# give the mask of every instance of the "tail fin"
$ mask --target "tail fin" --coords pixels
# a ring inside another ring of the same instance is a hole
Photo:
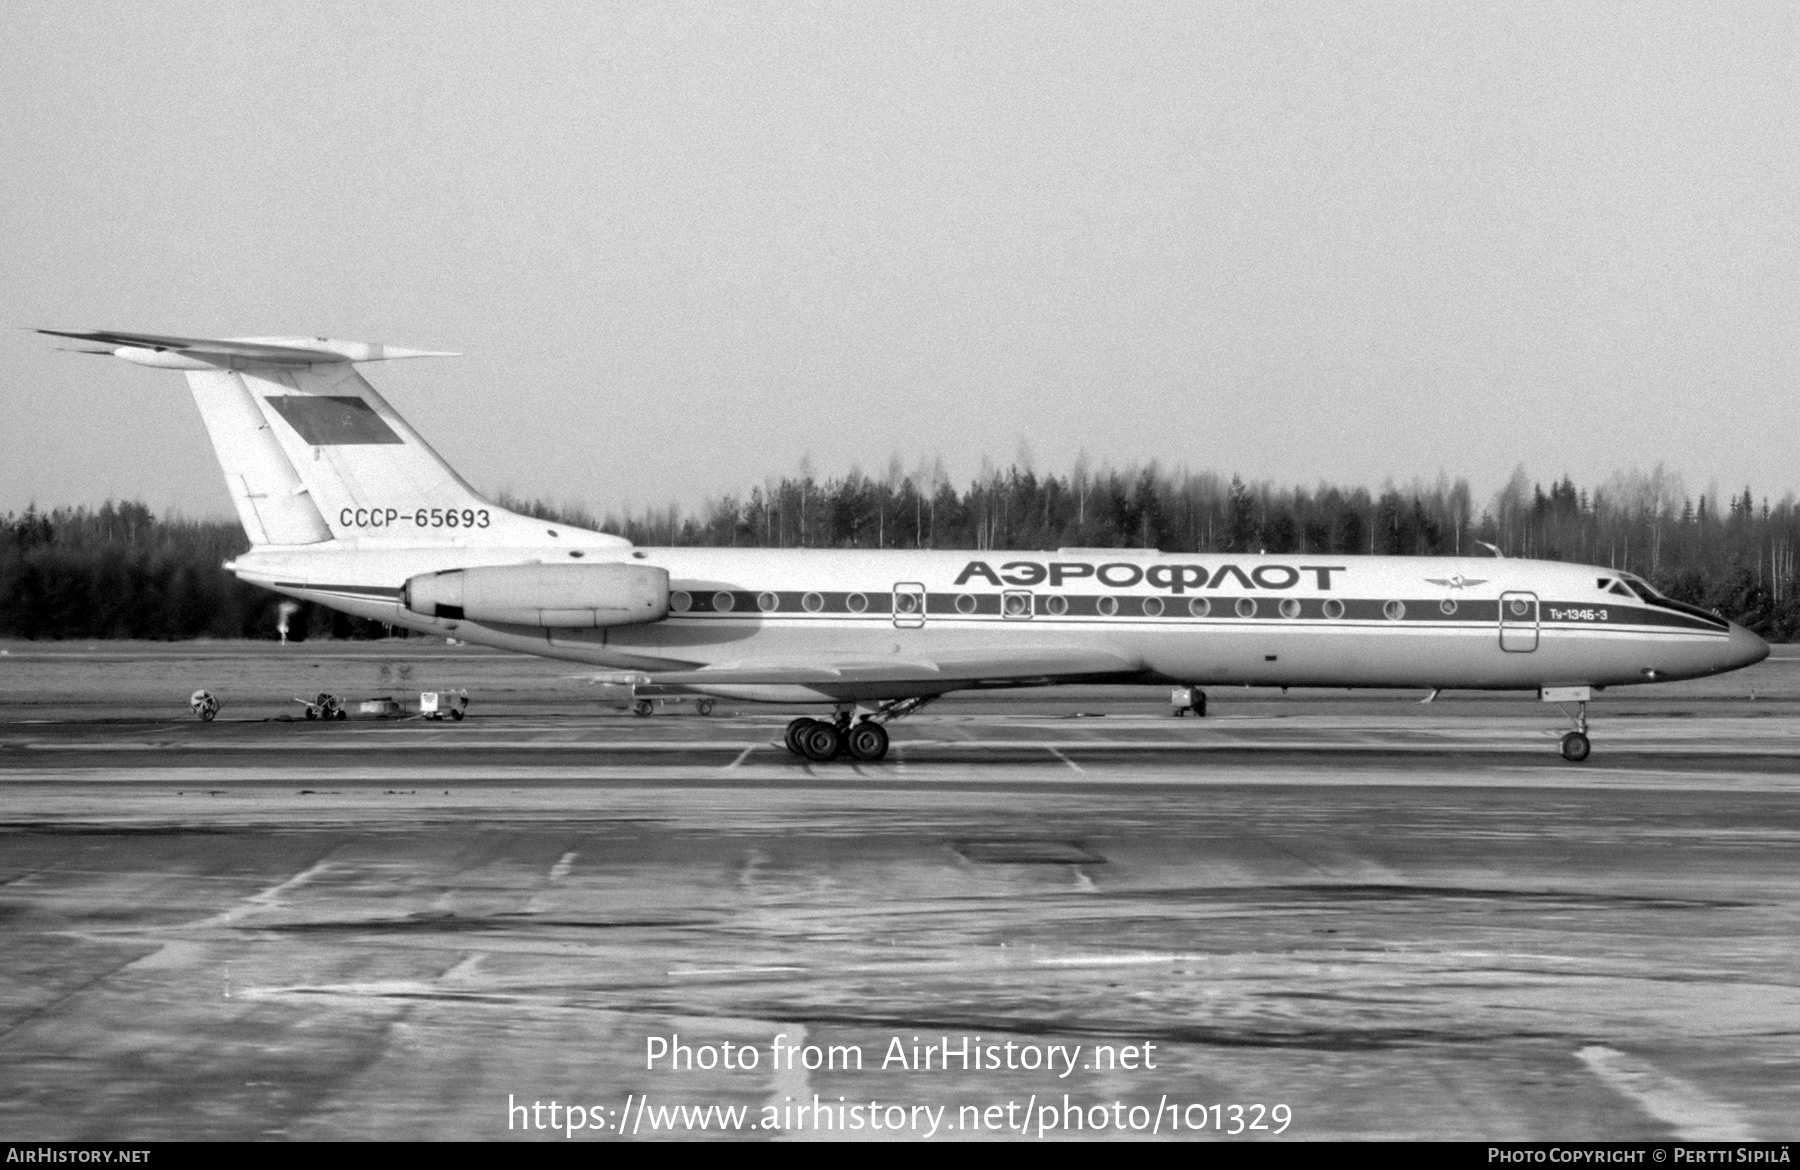
[[[466,483],[355,370],[353,362],[424,356],[455,356],[314,338],[199,339],[110,332],[44,332],[101,344],[113,355],[142,365],[185,370],[245,530],[254,545],[307,545],[334,539],[444,545],[540,543],[545,524],[495,506]],[[626,545],[622,538],[583,532],[586,541]]]

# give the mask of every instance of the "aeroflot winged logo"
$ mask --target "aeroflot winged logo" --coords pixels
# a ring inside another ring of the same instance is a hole
[[[1284,590],[1299,585],[1305,573],[1313,574],[1313,584],[1321,591],[1332,590],[1331,574],[1347,570],[1345,566],[1258,564],[1247,570],[1235,564],[1223,564],[1213,568],[1199,564],[1156,564],[1148,566],[1126,562],[1095,564],[1080,562],[1044,563],[1020,560],[1002,563],[997,571],[981,560],[969,562],[954,581],[957,586],[979,579],[995,586],[1033,586],[1046,583],[1056,589],[1079,579],[1090,578],[1109,588],[1131,588],[1141,583],[1177,594],[1193,589],[1215,590],[1232,581],[1244,589]]]
[[[1466,587],[1477,586],[1487,583],[1487,579],[1476,579],[1466,578],[1459,574],[1446,578],[1429,578],[1425,579],[1428,583],[1440,585],[1459,590]]]

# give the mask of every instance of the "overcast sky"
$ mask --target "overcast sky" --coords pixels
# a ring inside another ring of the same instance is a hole
[[[987,457],[1062,472],[1084,450],[1094,462],[1167,464],[1302,484],[1468,475],[1483,499],[1521,462],[1535,477],[1600,482],[1616,469],[1665,462],[1697,489],[1714,480],[1778,498],[1799,486],[1800,4],[1041,4],[87,4],[9,0],[0,7],[0,324],[0,510],[124,497],[204,515],[232,511],[181,376],[55,351],[27,327],[96,327],[209,335],[310,334],[465,352],[465,358],[365,366],[365,373],[475,485],[609,508],[695,502],[812,464],[821,475],[942,456],[959,484]]]

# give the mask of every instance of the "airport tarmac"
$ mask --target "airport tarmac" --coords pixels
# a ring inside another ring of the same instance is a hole
[[[0,643],[0,1137],[8,1140],[198,1138],[880,1138],[1273,1138],[1278,1138],[1783,1139],[1795,1136],[1800,1051],[1800,647],[1721,679],[1610,693],[1592,705],[1594,756],[1581,766],[1557,757],[1558,711],[1511,696],[1213,691],[1208,719],[1170,718],[1166,690],[1071,690],[947,699],[894,726],[894,753],[883,765],[806,764],[776,745],[790,712],[724,704],[708,719],[678,704],[641,719],[561,665],[426,643],[164,646]],[[306,722],[293,698],[324,690],[354,698],[468,687],[470,719]],[[186,715],[186,693],[203,685],[225,699],[216,723]],[[660,1040],[713,1068],[645,1067]]]

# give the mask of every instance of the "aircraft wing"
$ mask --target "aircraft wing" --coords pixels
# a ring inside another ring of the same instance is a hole
[[[1142,663],[1126,655],[1106,649],[1042,647],[1016,650],[951,651],[927,655],[878,655],[821,662],[817,657],[744,659],[690,670],[619,673],[615,676],[595,676],[598,681],[639,682],[690,687],[784,685],[838,687],[847,684],[920,685],[927,690],[956,689],[956,685],[1042,684],[1055,681],[1130,676],[1142,672]]]

